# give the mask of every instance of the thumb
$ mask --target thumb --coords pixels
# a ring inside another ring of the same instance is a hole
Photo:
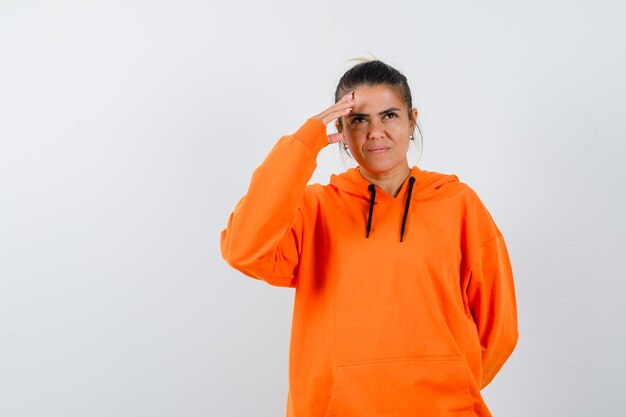
[[[328,135],[329,143],[329,144],[333,144],[338,142],[344,139],[345,137],[345,135],[341,133],[333,133]]]

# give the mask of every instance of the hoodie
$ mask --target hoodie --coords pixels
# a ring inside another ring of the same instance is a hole
[[[221,235],[221,254],[230,265],[249,276],[273,285],[295,288],[289,360],[288,417],[395,417],[491,416],[480,392],[493,378],[513,351],[518,337],[515,294],[511,267],[503,236],[475,192],[455,176],[413,168],[395,198],[362,178],[358,167],[331,177],[329,185],[307,185],[315,169],[317,153],[327,145],[326,126],[312,117],[295,134],[282,137],[253,175],[247,194],[240,200]]]

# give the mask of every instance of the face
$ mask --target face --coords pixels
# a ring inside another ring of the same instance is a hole
[[[345,144],[349,147],[350,152],[365,174],[377,177],[391,175],[408,175],[407,153],[409,145],[409,138],[412,134],[414,127],[409,118],[408,109],[395,90],[387,86],[379,85],[375,86],[362,86],[355,89],[354,96],[356,103],[350,114],[342,117],[343,131]],[[413,117],[417,118],[417,111],[412,108]]]

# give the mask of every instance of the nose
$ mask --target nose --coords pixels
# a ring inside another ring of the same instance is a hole
[[[367,136],[368,139],[376,139],[383,138],[384,136],[384,127],[382,121],[378,120],[374,118],[370,121]]]

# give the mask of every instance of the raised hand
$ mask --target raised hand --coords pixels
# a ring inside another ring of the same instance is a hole
[[[312,117],[319,120],[325,125],[342,116],[348,115],[352,110],[356,102],[352,91],[345,95],[336,103],[319,114]],[[328,136],[328,143],[331,144],[336,143],[344,139],[344,135],[341,133],[333,133]]]

